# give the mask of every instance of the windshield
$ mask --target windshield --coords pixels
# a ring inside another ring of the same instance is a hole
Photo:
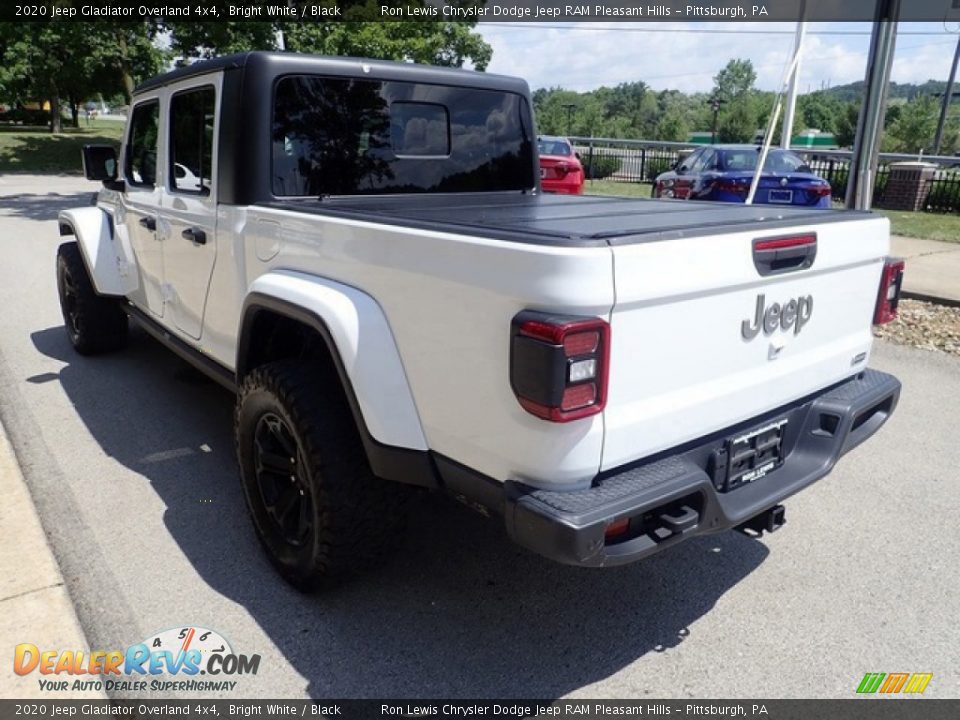
[[[570,146],[566,141],[560,140],[554,140],[540,139],[538,142],[539,155],[564,156],[568,156],[572,155],[572,150]]]
[[[290,75],[276,84],[272,130],[272,191],[279,196],[441,192],[516,191],[534,187],[531,113],[523,96],[505,92],[405,82],[388,82]]]
[[[807,172],[805,163],[797,154],[784,150],[770,150],[763,168],[764,172],[777,173],[787,173],[798,172],[802,168]],[[745,149],[727,150],[722,151],[722,163],[721,168],[726,171],[751,171],[756,169],[760,152],[755,148],[743,148]]]

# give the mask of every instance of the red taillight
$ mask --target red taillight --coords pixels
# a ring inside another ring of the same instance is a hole
[[[713,182],[712,188],[719,191],[728,192],[745,195],[749,192],[749,185],[740,184],[735,181],[724,179],[718,179]]]
[[[602,319],[555,316],[526,311],[514,317],[511,350],[511,385],[522,407],[539,418],[555,422],[566,422],[603,412],[606,398],[609,355],[610,325]]]
[[[816,186],[809,189],[806,191],[817,197],[824,197],[832,195],[832,189],[828,184],[823,186]]]
[[[877,325],[888,323],[896,319],[905,265],[903,259],[887,258],[883,268],[873,322]]]

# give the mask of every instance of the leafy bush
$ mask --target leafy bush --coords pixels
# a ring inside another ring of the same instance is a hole
[[[589,156],[585,157],[582,161],[587,179],[592,179],[597,180],[607,178],[621,169],[621,159],[613,156],[600,156],[595,154],[591,160]]]

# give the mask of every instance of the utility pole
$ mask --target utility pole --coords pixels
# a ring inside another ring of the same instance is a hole
[[[895,47],[901,0],[879,0],[874,21],[865,79],[865,98],[859,115],[856,137],[850,163],[845,203],[848,209],[870,209],[877,165],[877,158],[883,126],[887,92]]]
[[[941,146],[943,132],[948,111],[953,95],[953,87],[955,82],[958,66],[958,62],[960,62],[960,37],[958,37],[957,45],[947,85],[945,91],[943,99],[934,142],[934,155],[939,155]]]
[[[806,3],[804,2],[801,7],[800,21],[798,21],[795,39],[794,54],[796,58],[793,71],[791,75],[781,135],[781,147],[789,150],[793,134],[797,94],[800,71],[800,57],[802,46],[806,31],[806,22],[802,19],[805,15]]]
[[[568,103],[561,105],[566,109],[567,113],[567,134],[571,134],[572,126],[572,117],[573,111],[577,106],[573,103]]]

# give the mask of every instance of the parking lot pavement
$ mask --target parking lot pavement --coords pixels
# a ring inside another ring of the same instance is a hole
[[[951,243],[894,236],[891,240],[891,254],[904,258],[906,262],[903,285],[904,292],[920,299],[944,302],[960,306],[960,243]]]
[[[245,514],[234,462],[231,433],[232,398],[139,332],[123,354],[85,359],[70,352],[55,295],[56,209],[85,202],[92,185],[77,179],[4,179],[0,187],[0,415],[20,458],[27,483],[92,649],[120,649],[167,628],[197,625],[219,631],[237,652],[262,655],[258,674],[238,677],[234,697],[747,697],[851,697],[865,672],[933,672],[929,697],[960,697],[956,649],[960,641],[960,545],[957,470],[960,465],[960,360],[878,342],[872,365],[901,377],[904,387],[900,408],[878,435],[846,457],[828,478],[787,502],[787,527],[758,541],[733,532],[690,541],[640,564],[600,571],[559,566],[512,546],[499,526],[441,498],[427,497],[414,506],[411,528],[392,563],[326,595],[302,596],[279,582],[260,551]],[[12,695],[36,679],[4,678],[5,693]],[[144,697],[144,693],[122,690],[114,695]]]

